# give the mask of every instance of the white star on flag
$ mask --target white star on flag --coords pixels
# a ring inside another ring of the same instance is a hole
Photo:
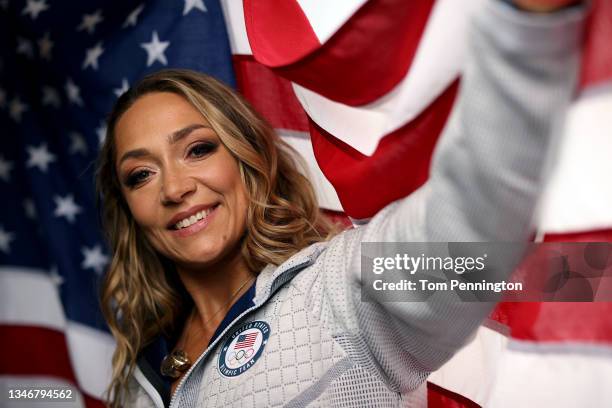
[[[29,109],[29,107],[21,101],[19,97],[14,97],[16,98],[13,98],[9,105],[9,113],[12,118],[17,122],[21,122],[22,117],[23,113]]]
[[[8,254],[10,253],[10,243],[15,239],[14,237],[14,233],[12,233],[8,231],[7,232],[1,224],[0,226],[0,250]]]
[[[82,211],[81,207],[76,204],[72,195],[68,195],[65,197],[57,196],[53,197],[56,204],[56,207],[53,214],[57,217],[65,217],[69,223],[74,223],[76,215]]]
[[[158,61],[164,65],[167,65],[167,60],[164,54],[164,52],[171,42],[167,41],[161,42],[156,31],[153,31],[152,36],[151,42],[147,43],[142,43],[141,45],[146,51],[148,55],[147,66],[151,66],[155,61]]]
[[[101,274],[105,265],[109,262],[109,258],[103,253],[100,245],[97,245],[91,248],[86,247],[82,247],[81,251],[84,258],[83,262],[80,264],[83,269],[89,268],[93,269],[97,274]]]
[[[61,104],[60,96],[57,90],[53,88],[45,85],[42,89],[43,94],[42,103],[43,106],[49,105],[56,108],[59,108]]]
[[[10,182],[10,173],[14,166],[13,162],[5,160],[3,156],[0,156],[0,179],[4,180],[6,182]]]
[[[87,146],[84,138],[81,134],[76,132],[73,132],[69,135],[71,139],[71,144],[68,151],[72,154],[80,153],[84,155],[87,154]]]
[[[77,31],[81,31],[86,30],[90,35],[94,33],[96,25],[103,21],[102,11],[99,9],[92,14],[84,14],[80,24],[77,28]]]
[[[23,201],[23,205],[25,213],[27,218],[32,219],[36,219],[37,217],[37,213],[34,201],[33,200],[28,198]]]
[[[137,24],[137,20],[139,15],[143,10],[144,8],[144,4],[141,4],[128,15],[123,25],[122,24],[122,28],[125,28],[129,26],[134,26]]]
[[[29,14],[32,19],[36,19],[41,12],[47,10],[49,6],[46,2],[46,0],[27,0],[27,6],[22,10],[22,15]]]
[[[204,12],[207,12],[207,9],[203,1],[204,0],[184,0],[185,4],[184,5],[183,16],[187,15],[190,11],[194,9],[198,9]]]
[[[104,51],[102,47],[102,42],[98,42],[94,47],[87,49],[85,59],[82,66],[82,69],[86,69],[90,65],[94,70],[98,70],[98,59]]]
[[[42,143],[39,147],[30,146],[26,146],[29,156],[28,160],[26,164],[27,167],[38,167],[41,171],[46,173],[48,169],[50,163],[56,160],[56,156],[48,151],[46,143]]]
[[[52,283],[57,287],[61,286],[64,282],[64,278],[60,275],[58,271],[58,268],[55,264],[51,269],[49,275],[50,278]]]
[[[48,61],[51,60],[51,52],[54,45],[54,44],[50,39],[50,35],[48,31],[42,38],[38,40],[39,51],[40,57]]]
[[[81,106],[83,105],[83,101],[80,95],[80,90],[78,86],[73,82],[71,78],[68,78],[68,79],[65,86],[65,90],[69,101],[76,104],[76,105]]]
[[[95,131],[98,137],[99,144],[100,146],[104,143],[106,136],[107,129],[105,121],[101,121],[99,127],[95,129]]]
[[[33,58],[34,54],[33,47],[31,41],[25,38],[21,37],[17,37],[17,48],[16,53],[24,55],[29,58]]]
[[[123,78],[122,83],[120,88],[116,88],[115,87],[114,92],[117,97],[119,97],[129,89],[129,84],[127,80],[128,79]]]

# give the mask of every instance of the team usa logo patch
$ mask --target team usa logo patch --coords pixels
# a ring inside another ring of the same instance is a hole
[[[261,355],[269,337],[270,331],[270,327],[265,321],[253,321],[243,325],[233,332],[229,339],[224,344],[219,357],[219,370],[222,375],[226,377],[233,377],[242,374],[255,364]]]

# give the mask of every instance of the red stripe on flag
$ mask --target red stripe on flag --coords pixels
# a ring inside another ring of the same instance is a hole
[[[289,81],[279,76],[270,69],[254,60],[253,56],[239,55],[233,55],[233,62],[238,88],[241,93],[271,124],[275,129],[284,129],[307,132],[309,128],[307,116],[297,98]]]
[[[510,336],[517,339],[542,342],[585,342],[611,345],[612,341],[612,320],[608,318],[612,313],[612,303],[600,302],[591,303],[559,302],[540,303],[534,302],[515,303],[511,302],[501,302],[489,317],[509,327]],[[597,230],[567,233],[545,234],[544,242],[612,242],[612,229]]]
[[[546,303],[528,302],[520,303],[504,302],[499,304],[490,317],[495,320],[509,327],[510,337],[523,340],[542,342],[582,342],[612,345],[612,320],[608,317],[612,315],[612,303],[580,303],[570,302],[560,303],[554,302]]]
[[[593,11],[590,17],[589,22],[585,46],[583,52],[581,79],[581,87],[584,87],[607,81],[612,80],[612,47],[609,45],[612,38],[612,1],[606,0],[593,0]]]
[[[76,378],[71,365],[64,333],[54,330],[40,327],[5,325],[0,325],[0,349],[3,355],[0,359],[0,372],[13,375],[36,375],[57,377],[67,380],[76,385]]]
[[[612,242],[612,229],[600,229],[598,230],[582,231],[578,232],[546,234],[543,241],[550,242]]]
[[[316,159],[325,176],[333,185],[347,215],[356,218],[369,218],[386,205],[413,192],[425,182],[429,175],[430,162],[433,150],[455,100],[459,81],[457,80],[424,111],[416,118],[398,130],[384,137],[373,155],[369,157],[362,155],[350,146],[337,139],[311,121],[311,139]]]
[[[294,0],[243,0],[243,7],[247,33],[252,51],[258,61],[268,66],[273,67],[292,63],[317,49],[321,45],[300,5]]]
[[[450,391],[430,382],[427,382],[427,408],[480,408],[480,405],[461,395]]]
[[[396,86],[405,76],[412,62],[433,5],[433,0],[410,1],[400,0],[371,0],[365,3],[328,41],[315,51],[310,37],[311,27],[304,27],[302,10],[297,11],[293,9],[294,0],[281,2],[270,0],[245,0],[245,17],[247,32],[253,53],[257,60],[273,68],[282,76],[330,99],[350,105],[362,105],[380,98]],[[298,35],[292,29],[288,34],[279,29],[295,20],[304,32]],[[278,9],[280,3],[292,5],[287,8]],[[286,15],[287,12],[300,15]],[[304,57],[298,60],[300,52]]]
[[[54,330],[40,327],[9,325],[1,324],[0,329],[0,349],[2,353],[0,357],[0,373],[18,376],[23,376],[26,381],[28,377],[47,376],[62,379],[76,386],[77,381],[71,365],[64,333]],[[105,408],[104,402],[85,393],[77,387],[82,395],[87,408]]]

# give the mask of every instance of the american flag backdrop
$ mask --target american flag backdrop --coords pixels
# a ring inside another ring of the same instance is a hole
[[[109,378],[113,344],[98,310],[98,284],[110,257],[99,232],[93,187],[93,163],[105,131],[104,118],[117,96],[141,75],[165,67],[185,67],[207,72],[237,87],[291,144],[305,157],[323,208],[362,222],[388,203],[415,190],[427,180],[430,155],[451,111],[459,82],[470,15],[487,0],[280,0],[189,0],[61,2],[57,0],[0,0],[0,127],[0,189],[3,201],[0,221],[0,382],[4,387],[28,383],[77,385],[82,395],[81,406],[101,406],[100,398]],[[500,304],[472,343],[429,379],[429,407],[518,406],[599,406],[612,400],[612,325],[610,304],[523,304]],[[551,171],[540,213],[538,240],[612,240],[612,84],[612,1],[598,0],[590,23],[580,88],[566,124],[557,164]]]

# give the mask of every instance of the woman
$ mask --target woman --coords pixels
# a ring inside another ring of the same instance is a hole
[[[311,186],[298,170],[291,151],[238,95],[210,78],[189,71],[169,70],[149,75],[120,98],[109,118],[107,138],[100,154],[98,185],[103,201],[103,221],[113,249],[113,260],[104,284],[102,304],[118,346],[113,359],[112,406],[306,406],[398,406],[421,400],[420,388],[429,373],[445,362],[469,337],[493,305],[484,303],[454,303],[444,292],[419,303],[361,302],[360,243],[366,241],[527,241],[553,118],[562,110],[571,94],[581,20],[580,13],[572,10],[545,17],[525,15],[500,4],[489,4],[472,32],[472,58],[464,75],[460,100],[434,158],[430,181],[416,193],[381,210],[367,226],[344,232],[327,242],[334,229],[320,216]]]
[[[325,238],[333,229],[320,214],[312,187],[296,166],[289,147],[278,138],[268,124],[235,93],[212,78],[190,71],[168,70],[150,76],[121,97],[109,119],[108,142],[102,147],[99,177],[110,240],[113,244],[114,260],[105,284],[103,301],[110,324],[119,343],[115,366],[122,369],[132,363],[141,345],[149,343],[154,335],[173,333],[187,316],[188,329],[198,331],[198,335],[179,339],[188,355],[197,356],[202,346],[206,345],[234,300],[250,288],[258,272],[267,264],[279,265],[299,250]],[[195,314],[200,307],[215,310],[203,319]],[[163,160],[172,172],[157,169]],[[215,274],[200,273],[212,266]],[[121,322],[115,315],[121,309]],[[165,177],[185,176],[171,180]],[[124,323],[134,327],[119,327]]]

